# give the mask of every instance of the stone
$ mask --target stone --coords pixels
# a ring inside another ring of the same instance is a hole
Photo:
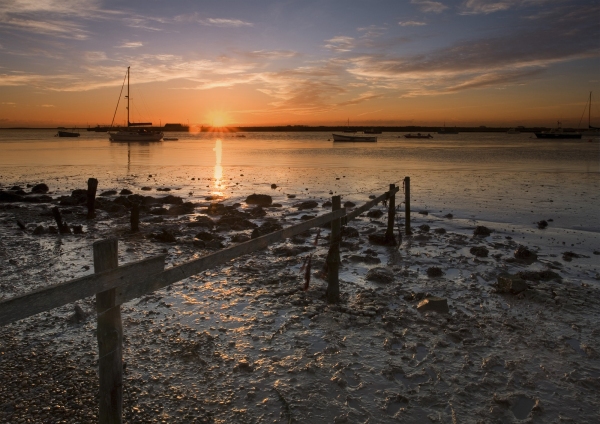
[[[428,276],[429,277],[433,278],[440,277],[444,274],[442,270],[438,267],[432,266],[433,267],[429,267],[426,272]]]
[[[154,237],[157,241],[166,243],[175,242],[176,240],[175,236],[167,230],[162,228],[161,233],[154,235]]]
[[[514,252],[514,257],[517,259],[528,262],[532,262],[536,260],[537,260],[537,254],[531,251],[526,247],[522,245],[519,245],[517,249]]]
[[[292,206],[295,207],[299,209],[299,210],[303,210],[310,209],[314,208],[318,206],[318,203],[315,201],[302,201],[304,202],[297,203]]]
[[[443,216],[448,219],[452,219],[453,218],[453,214],[449,213]]]
[[[187,223],[188,228],[189,227],[205,227],[211,229],[215,226],[214,222],[211,218],[207,216],[202,215],[197,217],[196,216],[196,220],[192,222]]]
[[[48,192],[49,191],[49,187],[44,183],[40,183],[32,187],[31,192],[32,193],[40,194],[44,194]]]
[[[372,218],[379,218],[384,215],[383,211],[382,211],[378,209],[373,209],[368,212],[367,213],[367,217]]]
[[[375,233],[377,234],[369,234],[368,237],[370,243],[375,245],[390,246],[395,246],[396,244],[395,240],[393,239],[389,239],[391,240],[386,239],[385,234],[379,234]]]
[[[440,313],[449,313],[449,309],[448,304],[446,298],[436,297],[428,297],[418,303],[417,308],[418,311],[423,312],[430,311],[434,311]]]
[[[528,287],[527,283],[521,278],[517,275],[505,275],[497,277],[496,290],[499,293],[506,293],[517,294],[527,289]]]
[[[105,191],[99,194],[99,196],[104,196],[102,197],[111,196],[117,195],[117,191],[115,190],[107,190],[109,191]],[[75,197],[73,194],[72,195],[72,197]]]
[[[251,238],[254,239],[276,231],[282,230],[283,228],[279,223],[270,221],[266,221],[268,222],[263,223],[260,227],[256,228],[252,231]]]
[[[430,228],[430,226],[426,224],[424,224],[417,227],[423,232],[429,232]]]
[[[277,188],[277,184],[271,184],[271,189],[276,189]]]
[[[246,235],[248,234],[241,233],[237,233],[239,234],[236,234],[231,237],[231,241],[234,242],[240,243],[245,242],[250,240],[250,236]]]
[[[252,194],[247,197],[245,201],[248,204],[263,206],[270,206],[272,203],[272,197],[268,195],[262,194]]]
[[[356,204],[350,201],[347,201],[342,205],[347,208],[351,208],[356,206]]]
[[[388,284],[394,282],[394,276],[393,272],[389,269],[384,267],[376,267],[369,270],[366,275],[366,279],[370,281],[374,281],[380,283]]]
[[[542,221],[537,222],[537,225],[538,229],[544,229],[548,226],[548,222],[544,220],[540,220]]]
[[[494,231],[484,226],[476,226],[475,230],[474,231],[474,236],[479,236],[486,237],[490,235],[491,235],[492,231]]]
[[[470,253],[477,257],[487,257],[489,253],[489,251],[486,247],[482,246],[475,246],[470,249]]]
[[[447,232],[445,228],[438,228],[434,229],[434,231],[436,234],[446,234],[446,232]]]
[[[341,233],[343,237],[353,238],[357,238],[359,237],[359,233],[357,229],[353,227],[347,226],[343,226],[342,229]]]
[[[126,189],[122,189],[119,194],[122,195],[130,195],[134,193],[130,190]]]

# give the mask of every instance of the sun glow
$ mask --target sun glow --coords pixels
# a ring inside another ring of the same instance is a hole
[[[229,119],[226,113],[218,111],[214,111],[209,113],[209,121],[211,126],[215,128],[224,127],[228,125],[229,123]]]

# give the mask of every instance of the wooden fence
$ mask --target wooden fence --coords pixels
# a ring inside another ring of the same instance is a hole
[[[114,238],[93,243],[94,274],[64,282],[1,301],[0,306],[0,326],[92,296],[96,295],[97,333],[99,353],[99,423],[121,423],[123,386],[122,375],[122,347],[123,333],[121,319],[120,305],[130,300],[152,292],[243,255],[248,254],[301,233],[309,229],[331,223],[330,249],[327,258],[328,274],[327,301],[332,304],[339,301],[339,276],[341,227],[382,201],[388,201],[388,223],[384,240],[394,245],[395,195],[400,189],[391,183],[388,191],[348,213],[341,206],[341,196],[333,196],[331,212],[303,222],[164,270],[165,255],[158,256],[118,266],[118,241]],[[410,178],[406,177],[404,181],[406,234],[410,234]]]

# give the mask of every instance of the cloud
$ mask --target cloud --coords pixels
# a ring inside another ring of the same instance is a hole
[[[415,4],[422,12],[429,13],[429,12],[436,13],[440,13],[449,7],[443,4],[443,3],[430,0],[411,0],[411,4]]]
[[[418,21],[402,21],[398,22],[398,25],[403,26],[423,26],[428,25],[424,22]]]
[[[141,42],[124,42],[124,43],[118,46],[115,47],[119,48],[134,48],[143,47],[143,43]]]
[[[0,104],[5,105],[16,105],[16,103],[12,102],[3,102]]]
[[[105,52],[99,51],[87,51],[89,52],[84,52],[83,57],[86,61],[93,62],[108,60]]]
[[[328,43],[323,46],[326,48],[338,52],[347,52],[351,51],[354,47],[354,38],[347,36],[338,36],[325,41]]]
[[[173,21],[178,22],[193,22],[208,26],[225,27],[251,27],[255,25],[250,22],[243,21],[239,19],[221,18],[203,18],[197,12],[189,15],[179,15],[174,18]]]
[[[44,104],[40,105],[40,107],[45,108],[54,108],[55,106],[56,105],[48,104]]]
[[[270,51],[266,50],[255,50],[253,51],[244,52],[238,51],[237,53],[245,57],[256,59],[271,59],[290,58],[299,56],[298,52],[290,50],[274,50]]]

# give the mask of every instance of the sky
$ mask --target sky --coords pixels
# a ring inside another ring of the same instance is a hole
[[[128,65],[130,69],[131,121],[152,121],[155,125],[175,122],[196,125],[342,125],[418,125],[501,126],[534,125],[555,126],[558,120],[565,126],[588,125],[586,105],[592,90],[592,125],[600,125],[600,0],[215,0],[144,0],[116,1],[86,0],[0,0],[0,126],[92,126],[126,121],[125,100],[121,89]]]

